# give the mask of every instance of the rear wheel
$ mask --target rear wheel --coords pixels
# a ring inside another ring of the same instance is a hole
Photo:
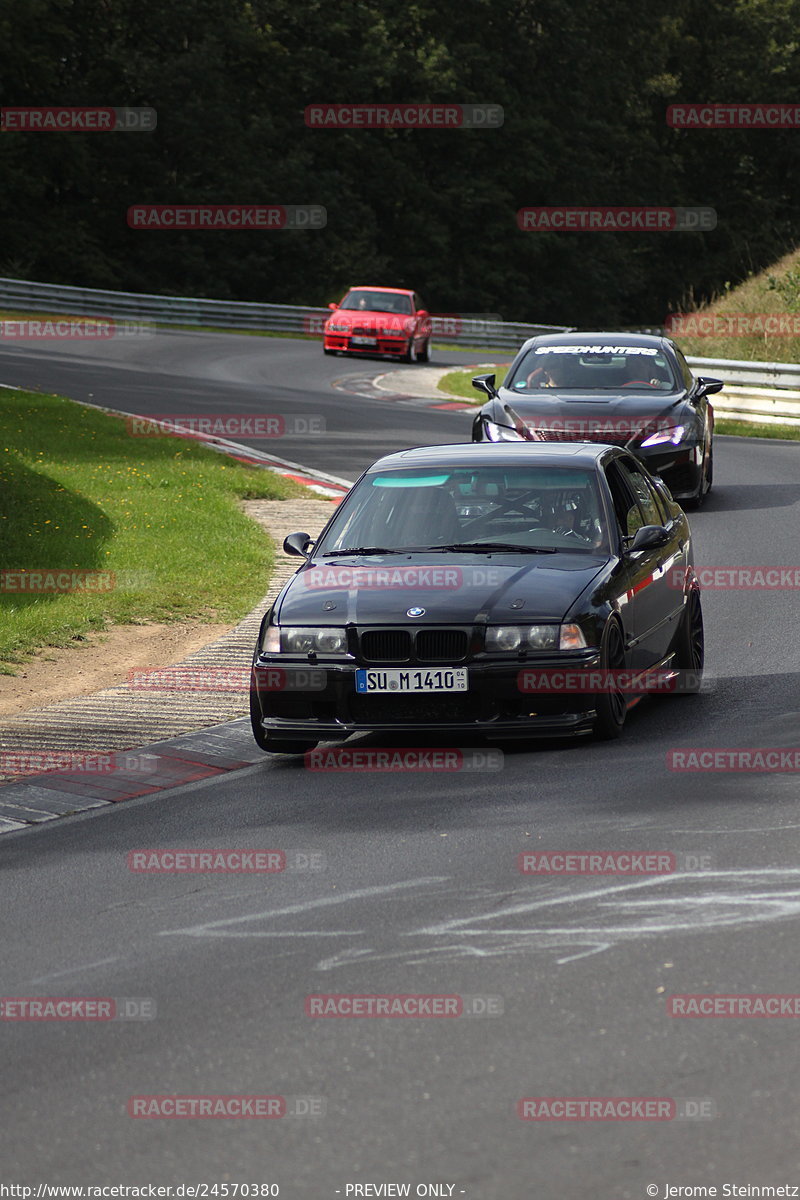
[[[698,591],[693,591],[686,605],[678,633],[675,651],[675,665],[680,671],[677,690],[678,694],[695,694],[700,691],[704,664],[704,627],[701,600]]]
[[[627,713],[627,702],[624,694],[618,690],[605,690],[598,694],[596,701],[597,715],[594,726],[594,736],[600,740],[611,740],[621,737]],[[601,646],[601,670],[605,673],[621,671],[625,669],[625,654],[622,630],[617,621],[612,619],[606,625]]]

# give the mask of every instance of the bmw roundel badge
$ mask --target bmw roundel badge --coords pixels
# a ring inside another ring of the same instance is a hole
[[[406,615],[409,617],[420,617],[424,615],[426,611],[424,608],[415,606],[408,609]]]

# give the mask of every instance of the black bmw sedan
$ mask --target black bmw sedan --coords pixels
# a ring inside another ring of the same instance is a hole
[[[283,549],[304,560],[263,619],[251,672],[251,721],[256,742],[266,751],[298,753],[357,732],[447,731],[501,738],[593,733],[605,739],[620,736],[628,709],[642,696],[628,685],[646,673],[681,682],[681,690],[697,690],[703,665],[703,620],[688,521],[662,481],[652,478],[633,455],[617,446],[518,442],[513,444],[463,444],[406,450],[380,459],[359,478],[314,544],[306,532],[289,535]]]
[[[496,389],[494,376],[477,376],[473,385],[490,396],[473,421],[473,441],[507,441],[529,436],[534,440],[565,442],[589,441],[621,445],[631,450],[653,474],[659,474],[684,506],[699,506],[713,484],[713,410],[707,398],[723,387],[721,380],[694,377],[680,349],[669,338],[641,334],[572,333],[534,337],[525,343],[515,358],[501,387]]]

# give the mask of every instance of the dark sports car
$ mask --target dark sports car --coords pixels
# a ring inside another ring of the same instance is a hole
[[[251,717],[255,740],[266,751],[297,753],[360,731],[446,731],[504,737],[595,733],[606,739],[620,735],[628,709],[636,700],[621,677],[648,671],[697,691],[703,664],[703,620],[688,521],[661,481],[653,479],[627,450],[610,446],[525,443],[501,445],[469,444],[412,449],[381,458],[357,481],[314,544],[306,532],[289,535],[283,549],[306,560],[263,618],[251,674]]]
[[[641,334],[574,333],[533,337],[520,350],[499,390],[492,375],[477,376],[473,384],[490,397],[473,421],[473,441],[504,441],[530,437],[534,440],[566,442],[589,441],[628,447],[652,473],[663,477],[674,497],[686,505],[700,506],[713,483],[713,410],[707,398],[723,387],[721,380],[694,377],[680,349],[668,338]]]

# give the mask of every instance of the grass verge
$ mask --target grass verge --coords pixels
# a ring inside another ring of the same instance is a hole
[[[742,436],[747,437],[770,438],[782,440],[800,441],[800,426],[794,426],[774,424],[759,424],[731,419],[715,417],[714,432],[719,435]]]
[[[728,336],[721,332],[708,336],[693,336],[671,335],[688,356],[754,361],[800,362],[800,337],[750,331],[765,326],[755,318],[763,314],[791,319],[800,316],[800,248],[788,254],[760,273],[752,275],[737,287],[726,286],[722,295],[688,315],[692,317],[715,315],[729,320],[715,323],[722,329],[731,328],[738,335]]]
[[[0,389],[0,571],[16,573],[0,576],[0,672],[10,673],[11,666],[42,646],[57,646],[111,624],[190,619],[236,622],[266,591],[273,560],[272,542],[238,509],[239,498],[281,499],[307,494],[299,485],[267,471],[246,467],[180,437],[131,437],[124,420],[55,395]],[[47,580],[55,572],[90,572],[83,587],[69,576],[77,591],[32,590],[64,586],[65,577]],[[22,571],[43,573],[41,582],[17,574]]]
[[[441,378],[437,386],[443,392],[462,397],[479,406],[486,402],[486,396],[472,387],[471,381],[476,374],[489,374],[494,369],[499,384],[507,373],[510,363],[506,361],[480,371],[472,370],[466,371],[458,370],[450,372]]]

